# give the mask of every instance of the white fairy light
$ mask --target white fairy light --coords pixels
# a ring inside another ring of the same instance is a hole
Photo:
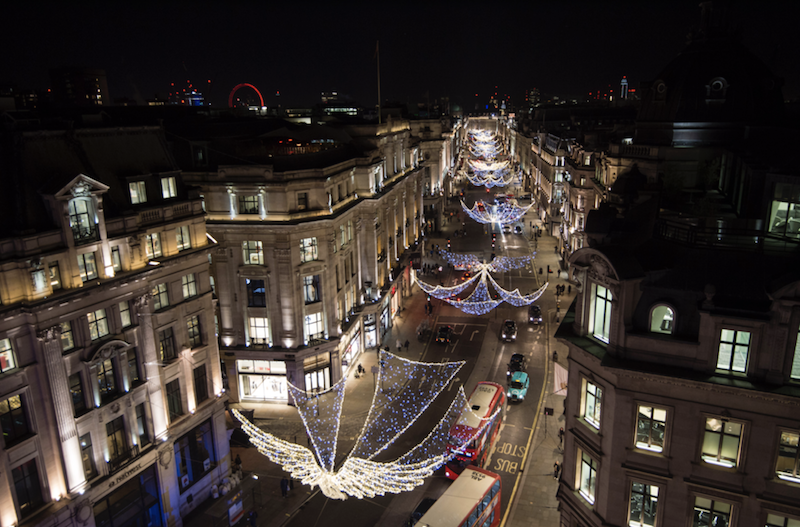
[[[481,200],[477,200],[471,209],[467,206],[462,199],[461,201],[462,208],[469,217],[478,222],[484,224],[499,223],[503,225],[519,221],[527,212],[532,206],[532,204],[525,207],[519,206],[515,200],[511,200],[497,204],[487,204]]]
[[[338,383],[316,400],[316,394],[303,392],[290,384],[290,389],[314,445],[316,456],[306,447],[282,440],[256,427],[236,409],[231,409],[232,415],[242,423],[242,429],[261,453],[280,465],[301,483],[318,487],[327,497],[344,500],[349,496],[367,498],[412,490],[478,436],[491,419],[485,420],[473,436],[453,448],[447,447],[449,430],[464,412],[470,411],[462,386],[446,413],[428,435],[412,449],[393,461],[381,462],[372,459],[392,445],[418,418],[451,381],[464,362],[427,363],[407,360],[382,350],[379,375],[372,407],[355,446],[337,471],[329,461],[335,453],[335,434],[324,430],[323,424],[329,423],[338,433],[344,382]],[[331,416],[321,416],[328,408],[332,408]],[[322,404],[317,414],[315,404]]]

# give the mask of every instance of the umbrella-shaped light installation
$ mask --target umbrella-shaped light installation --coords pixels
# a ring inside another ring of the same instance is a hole
[[[516,200],[511,200],[498,204],[487,204],[481,200],[476,201],[472,208],[467,207],[463,200],[461,200],[462,207],[469,217],[478,222],[484,224],[496,223],[505,224],[512,223],[520,220],[532,206],[532,204],[525,207],[519,206]]]

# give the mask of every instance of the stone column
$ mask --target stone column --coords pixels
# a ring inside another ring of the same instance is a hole
[[[163,394],[159,351],[154,332],[151,294],[147,293],[134,299],[134,303],[140,323],[140,347],[144,369],[145,378],[148,386],[149,401],[153,425],[154,435],[157,440],[162,439],[167,434],[169,423],[167,413],[167,404]]]
[[[72,494],[82,490],[86,483],[73,408],[66,371],[63,360],[60,338],[61,334],[61,326],[57,325],[37,332],[37,337],[42,344],[42,350],[49,383],[58,432],[66,474],[68,492]]]

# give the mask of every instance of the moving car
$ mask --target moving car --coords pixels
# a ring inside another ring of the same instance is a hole
[[[509,401],[524,401],[529,385],[529,377],[527,373],[521,371],[517,371],[511,374],[510,384],[508,392],[508,397]]]
[[[534,304],[530,304],[528,311],[528,319],[529,323],[534,324],[542,324],[542,317],[541,310],[540,306]]]
[[[516,225],[514,228],[514,233],[520,235],[524,234],[523,233],[523,230],[521,225]]]
[[[442,344],[449,344],[451,341],[453,330],[451,326],[441,326],[437,332],[436,338],[436,342]]]
[[[508,319],[503,322],[503,325],[501,331],[501,340],[506,341],[515,341],[517,333],[517,329],[515,321]]]
[[[509,234],[512,232],[512,228],[510,224],[504,224],[502,228],[504,234]]]
[[[507,367],[507,379],[511,379],[513,372],[525,372],[527,365],[527,361],[525,356],[517,353],[512,355]]]

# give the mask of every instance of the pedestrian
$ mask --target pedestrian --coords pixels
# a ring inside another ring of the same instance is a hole
[[[283,477],[280,482],[280,487],[282,496],[284,499],[287,498],[289,487],[289,482],[287,478]]]
[[[409,340],[407,339],[404,344],[406,351],[408,351],[410,344]]]
[[[565,435],[564,429],[565,428],[561,427],[558,433],[560,445],[563,445],[564,433]]]
[[[396,341],[397,349],[398,353],[401,352],[402,348],[402,344],[400,340],[398,338]]]
[[[361,363],[359,363],[357,367],[357,372],[359,375],[359,376],[365,372],[365,371]]]
[[[561,468],[561,467],[557,460],[554,464],[554,469],[553,473],[554,479],[558,480]]]
[[[257,511],[253,510],[254,511],[251,511],[248,517],[248,522],[250,526],[251,527],[256,527],[257,525],[256,520],[258,516],[258,515]]]

